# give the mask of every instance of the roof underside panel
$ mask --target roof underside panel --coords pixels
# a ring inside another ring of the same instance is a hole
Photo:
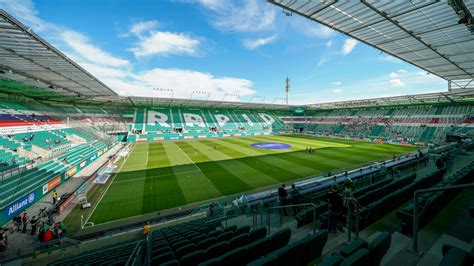
[[[447,80],[474,79],[474,36],[464,24],[458,24],[459,18],[446,1],[332,1],[290,0],[269,0],[269,2],[332,28],[370,45]],[[474,14],[474,0],[467,0],[465,5]]]
[[[47,89],[52,90],[56,90],[62,94],[94,97],[97,96],[112,96],[117,94],[108,87],[62,53],[34,33],[28,28],[2,10],[0,10],[0,70],[16,74],[7,76],[11,77],[18,77],[22,76],[42,84]]]

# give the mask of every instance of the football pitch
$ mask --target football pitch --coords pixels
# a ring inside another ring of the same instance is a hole
[[[119,168],[118,172],[90,217],[88,221],[97,224],[168,209],[233,194],[250,191],[284,182],[288,182],[326,172],[353,168],[373,161],[390,158],[395,154],[403,154],[414,151],[415,147],[371,143],[306,136],[261,136],[254,137],[196,140],[144,143],[138,143],[134,145],[128,158]],[[275,150],[257,148],[250,145],[258,142],[273,142],[289,144],[290,148]],[[305,147],[311,147],[317,150],[312,155],[307,152]]]

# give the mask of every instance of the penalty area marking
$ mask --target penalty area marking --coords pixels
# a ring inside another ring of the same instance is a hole
[[[186,156],[191,163],[193,165],[197,168],[199,172],[203,172],[201,170],[195,163],[188,155],[188,154],[183,151],[177,144],[175,144],[178,149]],[[195,170],[194,172],[196,172]]]

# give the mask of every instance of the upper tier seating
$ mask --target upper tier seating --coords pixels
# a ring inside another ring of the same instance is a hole
[[[32,132],[15,134],[15,138],[19,141],[25,144],[32,144],[44,149],[49,149],[61,145],[65,144],[69,142],[63,133],[58,130],[52,130],[50,131],[36,131]]]

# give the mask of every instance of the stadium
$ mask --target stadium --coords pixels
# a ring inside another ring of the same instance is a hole
[[[290,83],[287,77],[274,77],[286,81],[286,96],[283,103],[231,100],[235,95],[227,93],[220,100],[210,99],[210,92],[193,91],[197,98],[174,97],[172,88],[149,88],[149,97],[120,95],[115,88],[89,72],[85,66],[63,52],[7,10],[0,9],[0,223],[3,228],[0,244],[0,265],[342,265],[472,265],[474,260],[474,142],[474,46],[473,1],[333,1],[267,0],[263,4],[282,11],[285,17],[299,17],[307,23],[322,25],[446,81],[444,91],[317,103],[289,104]]]

